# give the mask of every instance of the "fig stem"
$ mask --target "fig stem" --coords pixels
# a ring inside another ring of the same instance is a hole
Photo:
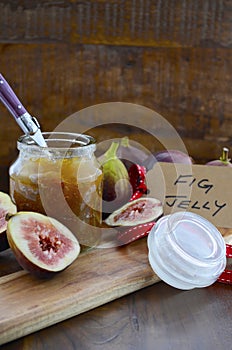
[[[227,147],[223,147],[222,154],[222,156],[220,158],[221,161],[227,163],[231,160],[228,158],[229,153],[229,149]]]
[[[112,142],[111,146],[109,148],[106,152],[105,155],[105,159],[108,160],[117,158],[117,157],[116,153],[119,146],[119,144],[115,142]]]
[[[129,139],[126,135],[125,137],[123,137],[121,141],[121,145],[124,147],[129,147],[130,146],[129,143]]]
[[[15,214],[9,213],[8,212],[5,216],[5,220],[8,221],[12,218],[11,217],[15,216]]]

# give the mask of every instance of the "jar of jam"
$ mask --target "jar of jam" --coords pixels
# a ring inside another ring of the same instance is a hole
[[[57,219],[65,225],[75,234],[82,245],[89,246],[95,246],[100,239],[102,191],[102,172],[94,153],[96,149],[96,143],[94,139],[87,135],[70,133],[53,132],[49,133],[42,133],[48,147],[40,147],[28,136],[22,136],[18,139],[17,146],[19,153],[18,157],[9,169],[10,181],[10,192],[12,200],[16,205],[18,211],[35,211]]]

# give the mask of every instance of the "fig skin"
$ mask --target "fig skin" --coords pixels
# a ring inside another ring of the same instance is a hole
[[[221,166],[232,167],[232,162],[231,164],[229,157],[228,159],[229,153],[229,149],[225,147],[224,148],[223,146],[222,155],[219,159],[210,161],[206,163],[206,165],[213,166]]]
[[[143,197],[138,199],[131,201],[112,213],[104,222],[109,226],[135,226],[141,224],[150,222],[155,220],[162,216],[163,212],[163,208],[162,204],[158,199],[149,197]]]
[[[188,164],[190,165],[194,163],[194,161],[192,157],[185,153],[181,151],[173,149],[169,150],[164,150],[157,152],[153,155],[151,155],[145,160],[143,165],[146,167],[147,171],[152,169],[154,165],[158,162],[175,163],[184,164]]]
[[[145,147],[144,149],[135,147],[136,146],[131,145],[129,138],[126,136],[121,139],[121,141],[117,151],[117,155],[119,159],[123,162],[127,170],[129,171],[130,167],[135,164],[142,166],[148,157],[150,153],[146,152],[145,151]]]
[[[5,218],[6,214],[9,213],[15,214],[17,211],[17,209],[15,205],[11,200],[10,196],[6,193],[2,192],[0,192],[0,252],[5,250],[9,248],[9,245],[6,233],[7,223],[6,219]],[[1,213],[2,211],[2,215]]]
[[[18,248],[15,244],[12,238],[8,234],[8,239],[9,245],[14,254],[15,257],[18,263],[22,268],[30,273],[35,276],[41,279],[49,279],[55,276],[55,274],[53,271],[49,271],[40,267],[35,265],[35,264],[25,257],[25,256]]]
[[[176,163],[185,164],[191,164],[193,163],[193,159],[187,154],[182,152],[183,151],[175,150],[165,150],[158,152],[154,155],[157,161],[160,162]]]
[[[119,144],[113,141],[111,145],[104,155],[99,158],[100,163],[102,167],[103,175],[103,191],[102,200],[103,198],[102,206],[103,218],[105,218],[111,213],[129,201],[132,195],[132,188],[130,184],[129,177],[127,170],[125,166],[122,161],[118,158],[116,153],[119,146]]]
[[[40,278],[50,278],[54,276],[58,273],[64,270],[75,261],[80,252],[80,245],[76,238],[71,231],[57,220],[35,212],[18,212],[18,213],[9,217],[7,228],[7,239],[16,259],[21,267],[29,272],[33,275]]]

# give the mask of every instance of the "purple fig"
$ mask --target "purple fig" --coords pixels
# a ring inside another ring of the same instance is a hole
[[[146,149],[140,145],[137,147],[131,144],[131,143],[128,137],[127,136],[122,138],[119,147],[117,151],[117,155],[124,164],[128,171],[133,164],[137,164],[143,166],[143,164],[150,154],[150,152],[146,151]]]
[[[193,163],[193,159],[187,154],[181,151],[177,150],[165,150],[157,152],[154,156],[158,162],[179,163],[186,164],[191,164]]]
[[[229,149],[225,147],[224,148],[223,146],[222,155],[219,159],[210,161],[211,162],[207,162],[206,165],[213,166],[223,166],[232,167],[232,163],[231,163],[229,158],[228,157],[229,153]]]
[[[190,164],[194,163],[193,159],[187,154],[181,151],[177,150],[163,150],[149,156],[144,163],[144,165],[148,171],[149,170],[152,169],[155,163],[158,162],[178,163],[186,164]]]

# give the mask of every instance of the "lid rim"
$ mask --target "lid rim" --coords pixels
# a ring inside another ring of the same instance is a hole
[[[181,213],[186,220],[190,219],[194,224],[200,224],[202,230],[209,235],[215,247],[216,243],[223,243],[223,239],[220,233],[214,225],[201,216],[197,214],[190,212],[177,212],[173,214],[165,216],[160,219],[162,221],[153,227],[151,231],[157,232],[161,224],[165,225],[165,228],[167,228],[166,236],[168,244],[171,244],[172,248],[178,253],[182,254],[183,258],[185,257],[187,258],[183,260],[191,260],[197,263],[200,261],[201,265],[208,265],[208,263],[215,264],[219,261],[224,259],[225,253],[225,245],[221,246],[217,245],[219,254],[217,257],[213,256],[212,253],[206,257],[197,257],[185,251],[183,247],[177,241],[172,229],[169,219],[174,217],[175,221]],[[187,215],[187,218],[184,216]]]

